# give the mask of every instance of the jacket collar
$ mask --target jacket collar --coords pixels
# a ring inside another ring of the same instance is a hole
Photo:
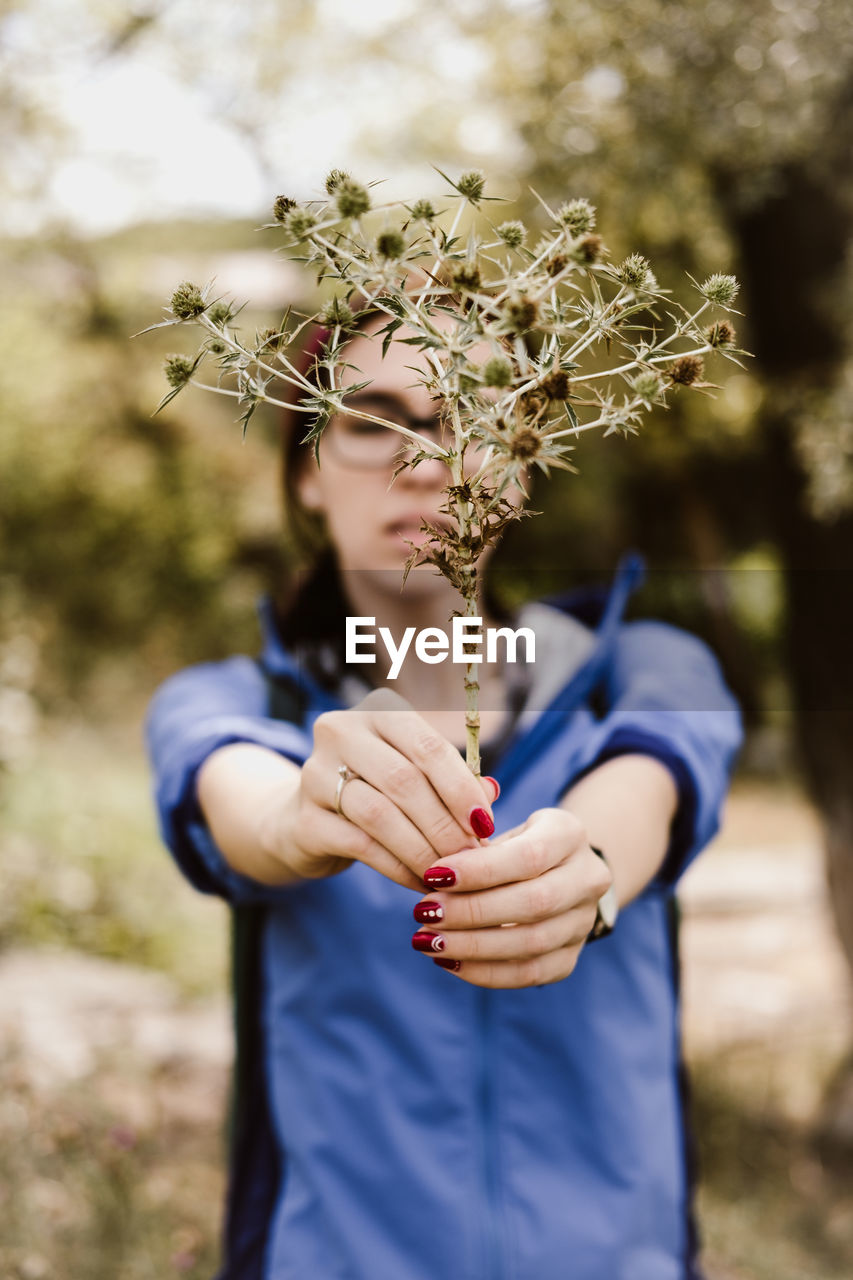
[[[631,594],[641,585],[645,574],[645,562],[639,553],[630,551],[620,558],[609,590],[596,589],[601,600],[600,617],[595,632],[595,645],[588,658],[550,704],[547,711],[559,711],[575,706],[595,684],[605,663]],[[272,678],[290,680],[303,690],[317,712],[339,708],[342,704],[316,681],[298,660],[284,645],[278,632],[272,600],[267,595],[258,602],[258,613],[262,636],[261,664]],[[578,614],[579,593],[571,592],[547,599],[547,603],[568,613]],[[588,600],[590,594],[585,592],[584,601]]]

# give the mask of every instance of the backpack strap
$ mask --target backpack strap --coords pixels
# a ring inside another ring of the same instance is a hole
[[[264,927],[268,906],[237,903],[231,910],[231,966],[235,1044],[235,1054],[228,1124],[229,1177],[224,1236],[225,1263],[216,1280],[261,1280],[269,1227],[282,1176],[279,1153],[274,1140],[265,1067],[261,1019],[263,999],[263,943]],[[275,678],[260,664],[268,689],[268,714],[273,718],[301,724],[306,697],[294,684]]]

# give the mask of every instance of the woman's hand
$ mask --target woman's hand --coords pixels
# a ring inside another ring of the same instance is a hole
[[[427,875],[428,897],[414,907],[415,919],[423,926],[414,935],[412,944],[473,985],[498,988],[516,988],[558,982],[573,971],[581,949],[596,919],[596,904],[611,884],[611,875],[602,859],[591,850],[584,825],[566,809],[552,808],[535,811],[524,824],[484,847],[467,849]]]
[[[314,750],[302,768],[300,784],[279,816],[275,847],[288,867],[303,879],[333,874],[355,858],[402,885],[422,892],[424,870],[469,848],[477,838],[490,835],[494,828],[489,807],[495,798],[492,782],[474,777],[457,750],[401,697],[384,689],[374,691],[353,708],[325,713],[314,722]],[[345,765],[357,776],[346,782],[341,794],[341,816],[335,809],[340,766]]]

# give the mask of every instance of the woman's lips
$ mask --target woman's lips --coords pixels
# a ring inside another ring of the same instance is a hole
[[[386,534],[415,545],[420,546],[430,540],[431,534],[422,528],[422,524],[425,519],[431,524],[440,525],[444,523],[434,516],[401,519],[386,526]]]

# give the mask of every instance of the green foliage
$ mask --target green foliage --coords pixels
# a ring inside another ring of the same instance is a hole
[[[0,579],[0,630],[12,635],[23,624],[38,637],[42,660],[33,684],[40,699],[85,698],[87,678],[98,672],[132,666],[148,685],[179,663],[195,657],[224,655],[237,645],[255,646],[254,598],[268,583],[267,568],[284,563],[279,548],[274,456],[261,431],[242,451],[216,422],[235,416],[213,404],[202,413],[169,411],[150,417],[157,381],[149,364],[150,354],[127,340],[144,316],[144,281],[128,275],[133,265],[141,266],[132,235],[100,247],[96,262],[87,248],[69,242],[28,247],[8,245],[3,252],[8,304],[0,317],[0,336],[16,356],[0,367],[0,396],[5,408],[0,454],[5,496],[0,508],[0,553],[6,572]],[[172,356],[182,376],[195,362]],[[226,305],[217,316],[221,324],[232,314]],[[225,246],[233,233],[225,226],[220,233]]]

